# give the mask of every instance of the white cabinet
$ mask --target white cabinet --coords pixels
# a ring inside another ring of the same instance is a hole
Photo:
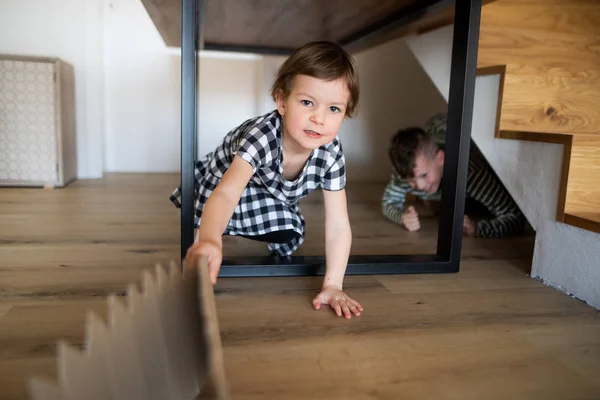
[[[59,59],[51,58],[0,55],[0,186],[43,186],[58,187],[63,186],[75,179],[77,168],[75,118],[74,71],[71,65]]]

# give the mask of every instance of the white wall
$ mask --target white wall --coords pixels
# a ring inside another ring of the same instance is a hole
[[[483,76],[476,79],[472,132],[472,137],[537,232],[532,267],[532,275],[548,284],[585,301],[596,308],[600,308],[600,235],[555,221],[562,163],[563,145],[500,139],[494,139],[499,82],[499,76]],[[408,40],[410,47],[445,97],[448,97],[450,62],[452,39],[452,27],[447,27],[421,36],[413,37]]]
[[[199,106],[199,137],[198,142],[199,146],[198,157],[214,150],[228,132],[245,120],[259,115],[259,105],[257,101],[257,95],[260,91],[256,77],[259,73],[261,64],[259,57],[248,55],[244,57],[232,58],[214,58],[207,54],[201,57],[200,65]],[[270,108],[264,112],[274,109]]]
[[[180,95],[181,75],[180,50],[167,48],[140,0],[121,0],[106,2],[106,35],[105,39],[106,69],[106,172],[174,172],[180,169],[181,100]],[[198,155],[201,156],[215,147],[223,136],[238,123],[255,115],[257,110],[256,104],[258,56],[224,56],[203,53],[200,58],[199,73],[199,124]]]
[[[102,176],[102,148],[104,125],[103,111],[104,101],[104,80],[103,25],[104,21],[103,8],[103,0],[0,0],[0,53],[57,57],[69,62],[75,68],[78,177],[83,178],[93,178]]]
[[[407,45],[427,74],[445,100],[448,101],[449,91],[449,81],[451,69],[452,44],[453,34],[453,27],[452,25],[418,36],[411,36],[406,38]]]
[[[106,96],[105,170],[109,172],[116,171],[156,171],[167,169],[176,170],[176,162],[169,162],[179,155],[179,84],[177,70],[178,58],[170,53],[167,49],[140,1],[134,0],[105,1],[105,50]]]
[[[282,56],[266,56],[261,58],[260,56],[257,67],[257,110],[258,114],[264,114],[276,108],[276,105],[271,96],[271,88],[277,75],[277,71],[286,58]]]

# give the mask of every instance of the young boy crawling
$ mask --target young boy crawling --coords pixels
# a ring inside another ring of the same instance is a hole
[[[394,168],[391,179],[384,192],[382,200],[382,212],[387,219],[402,225],[410,231],[416,231],[420,229],[419,215],[413,206],[405,207],[407,193],[429,202],[435,202],[441,199],[441,184],[444,161],[444,149],[446,129],[446,115],[437,115],[428,121],[426,130],[419,128],[409,128],[399,131],[393,136],[389,150],[389,155]],[[471,142],[467,178],[465,213],[462,231],[469,236],[483,238],[508,236],[521,233],[526,225],[526,219],[516,204],[475,146]]]

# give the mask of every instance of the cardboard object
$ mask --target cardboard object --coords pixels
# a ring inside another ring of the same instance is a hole
[[[108,326],[92,312],[87,315],[85,339],[86,347],[83,351],[74,348],[61,340],[57,346],[58,383],[34,376],[29,382],[30,398],[34,400],[94,400],[123,399],[164,400],[168,399],[191,400],[201,397],[222,400],[229,399],[224,370],[224,364],[213,290],[208,274],[207,262],[204,257],[195,267],[185,266],[183,274],[175,263],[170,264],[168,271],[161,265],[157,265],[153,274],[148,271],[144,272],[141,294],[134,285],[129,286],[126,303],[112,295],[108,297]]]

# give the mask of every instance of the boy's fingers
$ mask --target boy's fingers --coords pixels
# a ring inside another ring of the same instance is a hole
[[[414,206],[410,206],[409,205],[408,212],[412,214],[416,214],[416,210],[415,210]]]
[[[347,304],[345,303],[343,306],[343,313],[346,318],[351,318],[351,313],[349,308]]]
[[[413,224],[417,224],[419,221],[419,219],[415,216],[409,216],[411,217],[407,217],[406,222]]]
[[[335,301],[332,301],[331,305],[334,310],[338,316],[341,316],[342,314],[341,308],[339,303],[337,300],[333,300]]]
[[[357,316],[360,316],[360,312],[356,306],[354,304],[350,303],[349,307],[352,312],[353,313]]]
[[[321,306],[321,302],[319,296],[318,296],[313,299],[313,307],[317,310],[319,310]]]
[[[363,306],[362,308],[361,304],[356,301],[352,299],[351,298],[350,303],[354,306],[358,309],[358,310],[363,311]]]

